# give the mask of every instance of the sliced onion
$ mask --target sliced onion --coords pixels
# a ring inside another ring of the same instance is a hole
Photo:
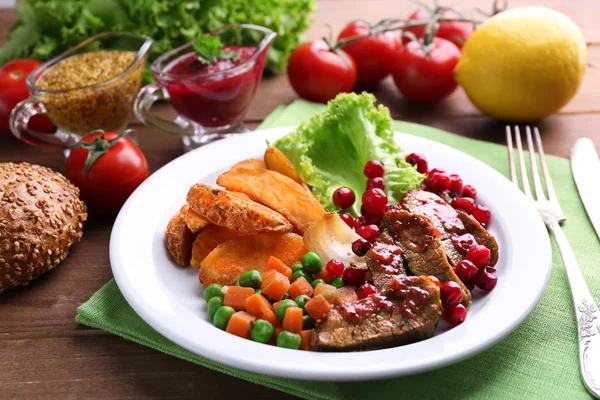
[[[317,253],[325,263],[333,259],[339,260],[347,266],[353,264],[366,268],[365,257],[360,257],[354,254],[351,248],[354,241],[361,237],[353,230],[341,219],[337,213],[327,213],[306,230],[303,237],[304,243],[308,250]]]

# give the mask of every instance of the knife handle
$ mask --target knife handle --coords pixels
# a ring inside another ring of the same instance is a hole
[[[567,238],[557,221],[546,221],[547,225],[554,235],[560,251],[570,284],[576,313],[578,332],[580,363],[581,375],[586,387],[595,397],[600,398],[600,312],[588,288]]]

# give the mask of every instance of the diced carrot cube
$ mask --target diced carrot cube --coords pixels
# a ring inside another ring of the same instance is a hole
[[[311,300],[306,303],[305,307],[307,312],[316,320],[320,320],[331,310],[332,306],[325,298],[323,295],[319,294],[319,295],[314,296]]]
[[[314,296],[321,294],[330,304],[334,304],[336,298],[338,294],[338,292],[337,288],[331,285],[322,283],[319,283],[316,287],[314,291]]]
[[[261,286],[262,293],[266,294],[266,295],[275,300],[280,300],[283,296],[288,290],[290,286],[289,279],[284,275],[274,270],[268,270],[263,273],[263,282]]]
[[[232,315],[227,325],[226,332],[230,333],[243,338],[250,339],[251,324],[256,318],[246,312],[242,311],[238,311]]]
[[[324,282],[329,283],[333,278],[326,269],[327,268],[323,268],[320,272],[315,275],[314,274],[314,279],[322,279]]]
[[[302,332],[302,325],[303,309],[296,307],[288,307],[285,312],[284,319],[283,318],[282,328],[291,332],[298,333]]]
[[[308,330],[304,330],[300,332],[301,340],[301,344],[300,349],[303,350],[311,350],[311,341],[313,332],[313,328]]]
[[[258,319],[263,319],[273,324],[273,325],[277,326],[281,323],[276,316],[269,302],[266,298],[259,294],[254,294],[246,300],[246,311]]]
[[[306,295],[312,297],[314,289],[311,284],[307,281],[305,277],[301,276],[292,283],[289,289],[290,295],[293,300],[300,295]]]
[[[351,302],[358,300],[356,292],[354,288],[350,286],[344,286],[344,287],[337,289],[337,295],[336,304]]]
[[[253,288],[236,286],[229,286],[225,294],[223,301],[223,305],[229,306],[237,310],[246,310],[246,300],[255,293]]]
[[[292,274],[292,270],[278,258],[271,256],[269,259],[265,268],[265,270],[269,270],[272,269],[284,275],[289,279],[291,279]]]

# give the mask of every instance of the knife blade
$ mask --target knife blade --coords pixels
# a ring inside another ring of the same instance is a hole
[[[578,189],[581,198],[590,219],[599,238],[600,238],[600,187],[597,182],[600,176],[600,161],[593,142],[587,138],[582,138],[577,140],[571,151],[571,161],[572,173]]]

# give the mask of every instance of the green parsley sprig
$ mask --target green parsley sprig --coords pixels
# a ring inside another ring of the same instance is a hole
[[[193,42],[193,47],[197,54],[197,59],[203,64],[209,65],[214,63],[220,59],[228,59],[235,61],[239,59],[239,54],[235,52],[222,50],[224,46],[219,37],[207,34],[200,33]]]

